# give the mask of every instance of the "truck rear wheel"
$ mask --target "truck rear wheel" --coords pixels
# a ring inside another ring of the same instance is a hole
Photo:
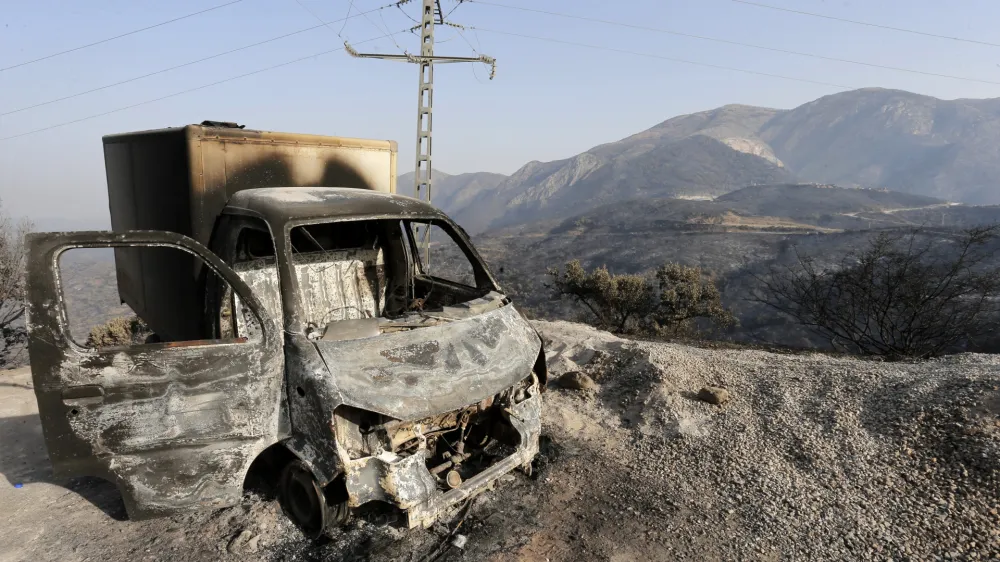
[[[298,458],[287,464],[281,474],[279,486],[279,498],[286,515],[310,538],[319,538],[327,529],[343,524],[346,520],[349,512],[345,497],[338,493],[333,493],[320,487],[309,467]],[[337,478],[331,486],[335,486],[341,481]]]

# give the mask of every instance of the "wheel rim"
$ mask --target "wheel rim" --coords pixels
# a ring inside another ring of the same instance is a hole
[[[307,535],[314,538],[322,534],[326,524],[326,505],[325,498],[310,471],[298,462],[293,462],[286,469],[283,481],[283,501],[287,513],[294,523]]]

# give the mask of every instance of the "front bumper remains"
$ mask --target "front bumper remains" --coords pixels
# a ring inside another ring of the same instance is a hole
[[[416,454],[405,457],[384,451],[377,455],[351,460],[345,470],[345,481],[351,507],[357,507],[370,501],[385,501],[406,511],[408,527],[428,526],[455,504],[480,493],[490,487],[495,480],[519,467],[528,467],[538,452],[541,421],[541,398],[538,387],[534,386],[529,397],[509,407],[505,413],[511,426],[519,433],[520,443],[514,453],[493,464],[462,483],[459,487],[443,492],[426,466],[424,456]]]

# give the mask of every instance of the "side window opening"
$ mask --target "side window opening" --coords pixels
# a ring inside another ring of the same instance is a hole
[[[240,230],[237,239],[237,261],[243,261],[268,258],[274,258],[275,254],[275,249],[271,235],[265,224],[259,223],[252,226],[246,226]]]
[[[58,274],[68,335],[75,344],[86,348],[101,349],[167,343],[196,342],[200,344],[241,343],[256,339],[250,331],[260,332],[259,321],[247,310],[240,319],[243,324],[254,328],[241,331],[235,328],[231,306],[226,305],[226,301],[212,296],[232,293],[229,284],[198,258],[182,249],[173,247],[131,246],[115,248],[73,248],[61,253],[58,263]],[[116,260],[133,260],[142,266],[142,270],[155,272],[158,267],[171,267],[184,264],[191,268],[191,289],[167,293],[171,288],[157,285],[157,275],[144,275],[142,279],[133,279],[116,270]],[[144,308],[145,302],[169,293],[172,306],[166,314],[163,307]]]
[[[424,311],[441,311],[445,308],[483,297],[495,289],[482,265],[473,261],[471,254],[448,226],[429,221],[403,221],[406,235],[411,267],[411,310]]]
[[[415,267],[417,274],[470,288],[478,288],[475,268],[461,247],[451,234],[439,225],[432,222],[410,221],[409,226],[409,233],[413,242]]]
[[[236,233],[233,245],[230,249],[232,267],[262,304],[270,316],[281,326],[283,317],[279,276],[273,239],[267,224],[260,219],[242,218],[234,225]],[[229,293],[224,296],[224,300],[230,311],[237,311],[236,321],[233,327],[238,334],[251,334],[255,328],[253,324],[248,324],[242,320],[248,311],[238,295]]]

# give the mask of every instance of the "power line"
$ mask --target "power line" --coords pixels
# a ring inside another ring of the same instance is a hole
[[[389,31],[388,27],[380,12],[379,15],[383,23],[382,27],[377,26],[368,16],[367,14],[374,10],[369,10],[369,11],[361,13],[370,24],[380,31],[384,31],[389,36],[393,35]],[[300,0],[295,0],[297,4],[313,17],[325,25],[327,24],[322,18],[310,9]],[[351,11],[355,8],[353,0],[350,0],[347,14],[350,15]],[[341,34],[346,24],[346,19],[344,25],[337,33],[338,37],[343,39]],[[399,49],[399,46],[394,37],[390,38]],[[399,3],[404,3],[410,0],[404,0]],[[332,32],[334,29],[327,26]]]
[[[820,18],[881,29],[930,37],[993,47],[1000,47],[1000,44],[978,40],[938,34],[903,28],[896,27],[849,19],[781,7],[745,0],[732,0],[733,2],[779,11]]]
[[[420,21],[414,18],[404,10],[402,8],[402,4],[405,3],[401,1],[396,4],[396,6],[402,14],[415,23],[419,25]]]
[[[468,1],[466,0],[457,0],[455,6],[446,14],[442,17],[442,21],[446,21],[448,17],[450,17],[452,13],[454,13],[463,2]]]
[[[22,137],[45,131],[105,116],[141,106],[201,90],[250,76],[262,73],[339,51],[344,50],[344,46],[316,53],[260,69],[177,92],[126,106],[103,112],[14,135],[0,138],[0,142]],[[358,44],[370,42],[385,38],[386,34],[381,36],[359,41]],[[390,35],[397,35],[409,32],[407,30],[401,30]]]
[[[0,68],[1,72],[21,67],[38,62],[105,43],[156,28],[203,14],[242,2],[244,0],[232,0],[232,1],[175,18],[142,28],[87,44],[76,47],[45,56],[6,67]]]
[[[479,56],[479,53],[475,46],[466,38],[462,32],[465,28],[465,26],[445,21],[443,25],[447,25],[456,29],[457,35],[461,37],[471,49],[475,55]],[[439,44],[444,41],[438,41]]]
[[[348,10],[343,21],[344,21],[340,29],[337,33],[338,37],[342,38],[342,33],[346,27],[346,23],[347,19],[350,15],[351,12],[354,8],[353,0],[350,0]]]
[[[813,58],[837,62],[935,77],[989,84],[1000,85],[1000,81],[994,81],[939,73],[833,57],[817,54],[770,47],[719,38],[633,24],[609,20],[503,4],[484,0],[464,0],[479,4],[547,15],[605,24],[634,29],[722,43],[732,45]]]
[[[246,45],[198,59],[123,80],[62,97],[56,98],[0,113],[0,117],[14,114],[89,94],[168,72],[252,48],[297,35],[320,28],[332,23],[337,23],[342,20],[335,20],[306,28]],[[364,13],[370,13],[391,7],[395,4],[390,4],[370,10]],[[348,19],[359,17],[363,14],[357,13],[342,19],[345,23]]]
[[[342,20],[336,20],[333,22],[327,22],[324,20],[309,8],[300,0],[295,0],[296,3],[304,10],[321,23],[320,27],[326,27],[332,31],[334,29],[329,27],[329,23],[336,23]],[[350,17],[350,13],[353,8],[353,1],[351,1],[349,5],[348,12],[343,20],[345,26],[347,21]],[[337,32],[339,37],[340,33],[341,32]],[[342,26],[341,33],[343,28]]]
[[[382,23],[382,25],[381,29],[385,30],[387,33],[389,28],[387,23],[386,22],[382,13],[383,12],[379,12],[378,14],[379,18]],[[392,38],[393,43],[394,43],[399,47],[398,43],[395,40],[395,38]],[[402,52],[406,52],[404,51],[401,49]]]
[[[387,34],[389,33],[387,24],[385,22],[384,18],[381,18],[381,12],[380,17],[383,23],[383,27],[381,28],[371,19],[365,14],[365,19],[374,27],[378,30],[384,30]],[[399,44],[396,40],[394,36],[390,36],[390,39],[396,47],[400,52],[405,54],[407,52]],[[408,0],[402,0],[400,4],[410,1]],[[353,5],[353,0],[351,0],[351,1]]]
[[[373,20],[369,18],[367,14],[372,12],[373,10],[361,13],[369,24],[376,28],[376,30],[383,31],[386,33],[385,37],[389,37],[393,43],[402,54],[406,51],[400,47],[394,36],[395,34],[390,33],[387,25],[382,17],[380,11],[379,15],[383,23],[383,27],[379,27]],[[295,1],[311,15],[319,21],[323,21],[319,16],[305,6],[300,0]],[[348,17],[351,11],[355,9],[354,0],[349,0]],[[400,0],[393,5],[401,9],[401,5],[411,0]],[[346,21],[337,34],[339,38],[343,39],[342,33],[346,25]]]
[[[455,28],[458,36],[467,44],[476,56],[480,55],[479,51],[468,39],[463,32],[466,26],[445,21],[444,24]],[[472,71],[478,83],[484,83],[478,76],[476,69],[476,65],[472,65]],[[443,43],[451,39],[439,41],[436,43]],[[453,12],[459,6],[455,6],[449,14]],[[460,5],[462,0],[459,3]]]
[[[844,90],[858,89],[856,86],[849,86],[827,82],[750,70],[740,68],[688,60],[649,53],[645,53],[610,47],[601,46],[517,33],[471,26],[469,29],[491,33],[531,39],[561,44],[633,55],[705,67],[788,80],[832,87]]]

